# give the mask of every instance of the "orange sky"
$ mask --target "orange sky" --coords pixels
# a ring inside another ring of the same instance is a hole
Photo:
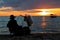
[[[14,10],[10,7],[5,7],[7,8],[2,7],[1,9],[0,7],[0,16],[10,16],[12,14],[16,16],[28,14],[32,16],[44,16],[40,14],[42,13],[39,13],[43,10],[45,10],[49,12],[48,14],[51,14],[52,13],[58,16],[60,16],[60,8],[47,9],[35,9],[22,11],[18,11]],[[50,16],[48,15],[43,15],[46,16]]]

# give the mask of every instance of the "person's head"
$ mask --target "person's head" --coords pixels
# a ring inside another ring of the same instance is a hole
[[[14,19],[16,17],[14,15],[10,15],[10,19]]]

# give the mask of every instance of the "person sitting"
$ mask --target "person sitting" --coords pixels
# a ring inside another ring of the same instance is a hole
[[[19,24],[18,26],[16,19],[15,21],[15,17],[16,16],[12,15],[11,14],[10,19],[8,22],[7,26],[9,29],[10,34],[17,35],[18,31]]]

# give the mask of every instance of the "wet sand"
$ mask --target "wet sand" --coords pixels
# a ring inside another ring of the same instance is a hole
[[[60,33],[35,33],[30,35],[24,36],[16,36],[12,37],[9,35],[0,35],[0,40],[60,40]]]

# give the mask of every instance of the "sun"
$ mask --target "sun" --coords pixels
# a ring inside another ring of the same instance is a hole
[[[41,15],[47,15],[49,13],[47,11],[43,11],[42,10]]]
[[[45,9],[44,9],[42,10],[41,11],[41,12],[37,13],[42,16],[46,16],[50,14],[49,10]]]

